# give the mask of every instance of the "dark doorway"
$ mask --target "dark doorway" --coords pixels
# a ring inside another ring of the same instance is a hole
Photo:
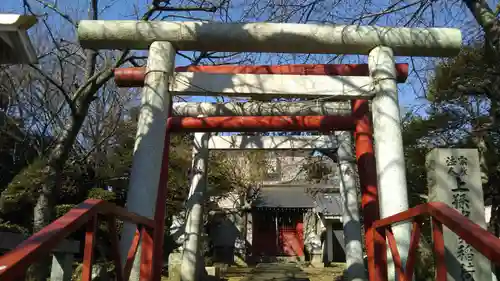
[[[253,224],[252,238],[253,254],[257,256],[304,256],[303,219],[303,212],[292,209],[290,210],[272,210],[254,210],[252,214]]]

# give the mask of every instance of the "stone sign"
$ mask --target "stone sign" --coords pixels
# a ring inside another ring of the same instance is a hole
[[[481,227],[486,228],[484,209],[484,204],[479,162],[479,157],[477,149],[433,149],[426,157],[426,164],[429,193],[429,201],[432,202],[438,201],[443,202],[456,209]],[[470,245],[465,242],[448,228],[443,227],[446,252],[446,265],[448,272],[448,281],[492,280],[491,262]]]

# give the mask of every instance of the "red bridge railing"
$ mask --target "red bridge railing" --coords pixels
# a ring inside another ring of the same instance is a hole
[[[153,238],[154,221],[150,219],[131,213],[120,207],[105,201],[93,199],[88,199],[67,213],[26,240],[11,251],[0,257],[0,280],[5,281],[18,280],[24,276],[26,270],[30,265],[39,261],[44,258],[66,237],[85,226],[85,244],[83,262],[82,281],[90,281],[94,256],[93,251],[96,241],[96,233],[98,218],[106,221],[110,233],[112,258],[116,271],[116,281],[123,281],[128,280],[140,239],[142,239],[143,247],[140,272],[142,280],[150,280],[152,264],[152,251],[144,249],[152,249]],[[118,243],[118,234],[116,224],[116,218],[134,223],[138,226],[131,246],[128,252],[126,264],[122,268]]]
[[[443,236],[443,225],[451,230],[495,264],[500,266],[500,239],[490,233],[464,216],[456,210],[441,202],[433,202],[431,203],[423,204],[404,212],[376,221],[373,226],[376,256],[380,257],[385,256],[386,248],[386,238],[390,248],[399,281],[411,281],[413,275],[417,254],[417,249],[420,237],[422,221],[425,216],[431,216],[432,228],[433,244],[436,266],[436,281],[447,281],[447,271],[445,263],[445,246]],[[413,226],[406,268],[403,267],[394,236],[391,229],[391,225],[400,222],[413,220]],[[376,272],[370,272],[370,281],[377,281],[387,280],[387,260],[383,259],[379,259],[375,261],[376,265]]]

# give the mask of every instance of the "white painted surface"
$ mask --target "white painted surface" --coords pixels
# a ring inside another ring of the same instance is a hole
[[[100,20],[94,21],[86,20],[79,21],[78,34],[79,41],[83,48],[122,49],[126,48],[137,49],[147,49],[150,44],[155,41],[171,41],[178,50],[236,52],[312,53],[359,54],[368,54],[371,49],[381,45],[394,48],[396,55],[409,56],[453,56],[459,53],[462,43],[462,36],[459,29],[439,28],[406,28],[350,25],[277,23],[237,23],[193,22],[149,21],[123,20],[108,21]]]
[[[358,206],[358,196],[356,182],[357,171],[356,166],[356,160],[353,148],[352,133],[347,131],[338,131],[335,135],[339,144],[339,148],[337,152],[338,156],[338,164],[340,173],[339,177],[340,187],[340,192],[343,210],[342,219],[344,235],[346,260],[346,266],[347,270],[345,276],[347,281],[361,281],[367,279],[365,274],[363,258],[363,250],[360,218]]]
[[[54,253],[52,257],[51,271],[50,276],[50,281],[72,281],[73,265],[74,258],[73,254],[61,253]]]
[[[12,14],[0,14],[0,43],[2,43],[2,52],[0,55],[0,64],[20,64],[37,63],[38,59],[35,50],[26,31],[36,24],[37,20],[35,16]]]
[[[485,206],[485,220],[486,224],[490,224],[489,223],[491,219],[491,213],[492,207],[490,204],[489,206]]]
[[[128,211],[150,218],[154,217],[157,194],[163,157],[166,122],[171,100],[168,90],[169,77],[173,72],[175,60],[175,50],[169,42],[156,42],[151,45],[146,72],[145,85],[143,89],[133,157],[126,207]],[[124,265],[136,228],[135,224],[125,223],[120,244],[120,249],[122,257],[122,265]],[[136,260],[130,278],[132,280],[139,280],[139,273],[138,262],[141,255],[136,255]]]
[[[327,96],[340,99],[349,99],[362,97],[369,98],[373,95],[372,86],[372,81],[371,77],[310,75],[289,75],[267,74],[220,74],[196,72],[176,72],[174,81],[170,86],[171,92],[177,95],[198,96],[212,96],[216,95],[233,96],[254,96],[261,95],[281,97],[316,97]]]
[[[408,198],[406,181],[405,168],[398,97],[396,82],[396,71],[394,65],[393,51],[387,47],[377,47],[370,52],[369,59],[369,70],[374,80],[378,80],[375,91],[377,92],[372,102],[372,109],[376,165],[377,172],[380,210],[380,217],[384,218],[402,212],[408,209]],[[409,248],[411,224],[405,223],[392,227],[403,265],[405,267]],[[395,271],[393,261],[388,246],[388,277],[390,281],[395,280]]]
[[[37,21],[36,16],[13,14],[0,13],[0,31],[9,31],[26,30],[33,26]]]
[[[246,102],[236,103],[238,102],[224,103],[196,102],[179,102],[173,104],[173,116],[179,116],[196,117],[201,114],[205,116],[286,116],[284,115],[299,116],[328,115],[350,115],[351,111],[350,106],[346,106],[345,103],[337,102]]]
[[[202,257],[201,246],[203,218],[203,207],[206,196],[207,182],[208,141],[210,133],[195,133],[193,152],[193,162],[192,160],[193,173],[191,179],[189,195],[186,203],[187,213],[187,218],[185,228],[185,239],[182,253],[181,270],[181,281],[192,281],[199,280],[200,270],[203,266],[204,262]]]
[[[288,150],[292,149],[303,150],[311,150],[325,148],[333,148],[337,147],[336,141],[330,136],[212,136],[209,141],[209,149],[222,150],[237,150],[241,149],[246,150],[256,149],[265,150]]]

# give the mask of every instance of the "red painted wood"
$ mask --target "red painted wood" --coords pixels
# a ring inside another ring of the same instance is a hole
[[[374,232],[373,236],[374,244],[374,258],[375,256],[374,263],[375,264],[373,274],[374,275],[370,274],[370,281],[374,280],[377,281],[384,281],[388,280],[387,277],[387,259],[386,248],[387,246],[385,236],[385,229],[381,228],[377,229],[378,228],[372,228],[373,232]]]
[[[373,225],[374,228],[378,228],[391,225],[398,222],[405,221],[409,221],[414,219],[415,217],[428,215],[431,214],[432,202],[427,204],[422,204],[412,208],[408,210],[382,219],[377,220]],[[443,207],[448,207],[445,203]]]
[[[385,229],[385,234],[388,240],[389,246],[393,259],[393,260],[395,267],[396,274],[399,281],[406,281],[405,273],[404,273],[401,259],[397,246],[395,238],[390,227],[389,227]]]
[[[282,247],[281,251],[287,256],[304,256],[303,249],[303,248],[300,242],[297,234],[296,229],[290,228],[291,229],[284,228],[279,229],[280,235],[280,240],[282,243]]]
[[[110,240],[111,246],[111,256],[113,260],[115,268],[116,281],[125,281],[123,274],[123,268],[121,263],[121,259],[119,245],[119,240],[118,233],[116,225],[116,218],[112,215],[111,215],[107,217],[107,223],[111,241]]]
[[[146,226],[149,228],[154,228],[154,222],[150,219],[130,213],[126,210],[111,203],[105,201],[93,199],[88,199],[71,210],[66,214],[44,228],[26,240],[17,247],[0,257],[0,265],[5,266],[0,269],[0,280],[15,280],[18,276],[22,276],[28,266],[42,259],[46,258],[50,251],[59,245],[60,241],[79,229],[96,215],[99,214],[106,216],[111,214],[121,219]]]
[[[235,65],[203,66],[187,66],[174,68],[178,72],[197,72],[227,74],[269,74],[292,75],[319,75],[342,76],[369,76],[368,64],[292,64],[290,65],[251,65],[247,66]],[[120,87],[144,87],[145,67],[132,67],[130,68],[119,68],[114,70],[115,84]],[[400,63],[395,65],[397,73],[397,81],[401,83],[405,82],[408,76],[408,64],[404,63]]]
[[[140,281],[151,281],[152,279],[153,259],[152,261],[153,255],[153,249],[154,245],[153,240],[153,233],[154,232],[142,227],[141,234],[141,248],[140,271]]]
[[[174,70],[178,72],[201,72],[208,73],[231,74],[268,74],[291,75],[318,75],[341,76],[368,76],[369,74],[368,64],[290,64],[288,65],[226,65],[204,66],[190,66],[178,67]],[[397,75],[397,82],[405,82],[408,76],[408,64],[404,63],[395,64]]]
[[[87,227],[85,235],[85,243],[83,263],[82,270],[82,276],[81,281],[92,281],[92,267],[94,259],[94,248],[96,241],[97,217],[95,214],[87,223]]]
[[[254,257],[265,256],[275,256],[278,254],[277,241],[276,225],[273,219],[274,215],[268,212],[264,211],[253,211],[252,214],[252,252]]]
[[[408,260],[407,260],[405,272],[406,280],[413,280],[413,276],[415,263],[418,258],[418,253],[417,249],[418,249],[421,232],[421,224],[420,218],[416,218],[413,222],[412,232],[410,242],[410,247],[408,253]]]
[[[428,203],[430,214],[449,229],[458,235],[467,243],[475,248],[495,264],[500,266],[500,239],[499,239],[466,217],[456,210],[441,202]]]
[[[302,253],[303,252],[304,246],[304,226],[303,219],[302,217],[298,223],[297,221],[296,231],[300,249],[302,249]]]
[[[445,247],[443,235],[443,228],[441,223],[437,220],[433,218],[432,221],[432,231],[434,246],[435,261],[437,274],[436,275],[436,281],[447,281],[447,272],[445,260]]]
[[[302,224],[302,213],[292,212],[279,213],[279,215],[285,221],[285,225],[279,225],[279,235],[281,247],[281,252],[288,256],[304,256],[304,245],[300,238],[299,229],[302,228],[298,226]]]
[[[136,231],[127,255],[127,258],[126,263],[124,269],[124,276],[125,280],[129,280],[129,276],[130,276],[135,256],[139,245],[140,239],[140,233],[139,229],[136,229]]]
[[[354,130],[354,119],[350,116],[236,116],[234,117],[170,117],[167,122],[168,131],[177,132],[181,131],[186,132],[257,132],[280,131],[315,131],[328,132],[334,130]]]
[[[170,142],[170,132],[167,130],[164,137],[164,145],[162,163],[160,174],[159,183],[155,207],[155,213],[154,220],[156,223],[154,231],[153,264],[153,270],[152,281],[160,281],[163,265],[164,264],[163,259],[164,232],[165,224],[166,208],[168,181]],[[170,107],[169,114],[171,114],[172,110]],[[172,104],[170,100],[170,105]]]
[[[446,269],[444,257],[445,253],[443,233],[443,224],[449,229],[456,234],[495,264],[500,266],[500,240],[489,232],[473,222],[456,210],[441,202],[433,202],[431,203],[423,204],[398,214],[376,221],[373,225],[374,228],[380,230],[392,224],[417,218],[426,215],[431,216],[433,225],[434,253],[435,251],[437,274],[437,280],[442,281],[446,280]],[[384,266],[377,260],[377,266]]]
[[[372,227],[373,222],[379,219],[379,209],[377,189],[377,176],[373,146],[373,139],[369,108],[367,100],[354,100],[352,103],[353,118],[355,118],[355,127],[354,134],[356,154],[356,158],[362,196],[362,202],[361,202],[365,235],[365,246],[367,254],[369,277],[370,281],[381,280],[382,276],[373,276],[377,272],[375,267],[374,234]]]

